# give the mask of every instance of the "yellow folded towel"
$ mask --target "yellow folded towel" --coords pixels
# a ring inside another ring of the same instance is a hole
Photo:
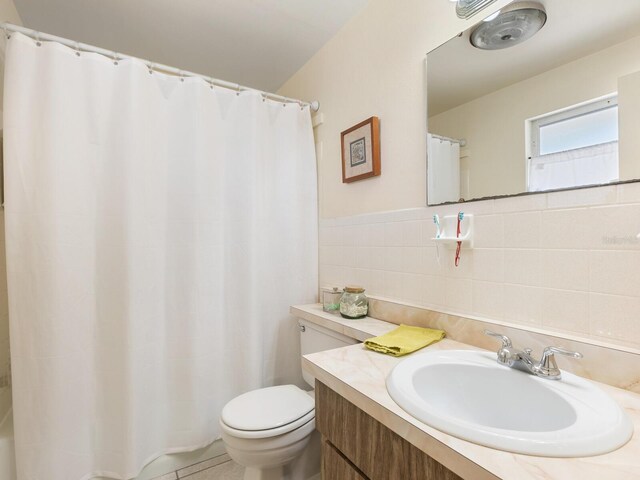
[[[364,342],[365,347],[378,352],[398,357],[408,354],[425,347],[440,340],[445,337],[445,331],[425,328],[402,325],[387,334],[369,339]]]

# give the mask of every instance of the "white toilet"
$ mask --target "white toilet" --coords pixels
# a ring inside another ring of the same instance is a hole
[[[307,480],[319,473],[320,448],[318,435],[315,431],[315,403],[313,390],[307,392],[294,385],[283,385],[250,391],[235,398],[226,404],[221,414],[220,423],[222,430],[222,439],[231,458],[239,464],[246,467],[244,480]],[[359,343],[353,339],[308,322],[299,319],[301,353],[303,355]],[[303,371],[303,376],[306,382],[313,387],[315,379],[309,374]]]

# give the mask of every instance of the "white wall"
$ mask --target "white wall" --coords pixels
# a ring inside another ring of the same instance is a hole
[[[509,86],[429,118],[429,132],[455,138],[467,139],[468,158],[463,159],[463,168],[469,170],[470,184],[469,198],[475,198],[526,192],[525,120],[619,91],[618,79],[640,70],[640,36],[626,41],[515,84]],[[632,80],[628,79],[623,87],[623,93],[619,99],[621,112],[625,112],[620,118],[620,140],[626,147],[620,150],[621,166],[640,165],[631,138],[637,138],[637,134],[629,135],[630,130],[637,132],[638,118],[637,107],[640,95],[636,96],[632,86]],[[632,176],[628,168],[621,168],[621,179],[639,178]],[[630,102],[629,108],[625,108],[626,102]]]
[[[6,385],[9,379],[9,325],[6,274],[4,222],[4,210],[0,208],[0,423],[11,406],[11,389]],[[11,0],[0,0],[0,21],[21,25],[22,23],[14,5]],[[0,39],[0,130],[2,127],[2,102],[4,70],[4,38]]]
[[[323,157],[319,162],[320,215],[324,218],[368,212],[422,206],[426,205],[426,104],[424,59],[427,53],[477,21],[462,21],[456,18],[454,4],[445,0],[371,0],[366,8],[353,19],[280,89],[280,93],[305,100],[319,99],[324,122],[316,131],[317,141],[322,143]],[[381,133],[382,175],[350,184],[341,184],[340,132],[373,115],[380,117]],[[498,0],[486,13],[493,11],[509,2]]]

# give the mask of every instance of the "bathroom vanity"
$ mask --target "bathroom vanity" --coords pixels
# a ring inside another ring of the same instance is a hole
[[[392,369],[404,359],[375,353],[360,344],[303,356],[303,369],[316,377],[316,425],[322,436],[322,467],[324,480],[341,479],[465,479],[564,480],[569,478],[618,480],[640,478],[640,436],[636,434],[621,448],[603,455],[578,458],[556,458],[518,454],[486,447],[449,435],[418,420],[400,408],[389,395],[385,382]],[[361,340],[392,330],[397,325],[370,318],[360,321],[348,321],[323,313],[320,307],[292,307],[293,314]],[[596,384],[625,409],[632,421],[636,432],[640,432],[640,395],[604,384]],[[449,339],[444,339],[426,350],[479,350],[473,346]]]

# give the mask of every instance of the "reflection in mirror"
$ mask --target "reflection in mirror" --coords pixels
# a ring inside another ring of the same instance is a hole
[[[428,201],[430,205],[499,196],[573,188],[640,179],[640,44],[640,0],[614,0],[605,3],[600,0],[542,0],[534,2],[517,0],[427,55],[428,141]]]

